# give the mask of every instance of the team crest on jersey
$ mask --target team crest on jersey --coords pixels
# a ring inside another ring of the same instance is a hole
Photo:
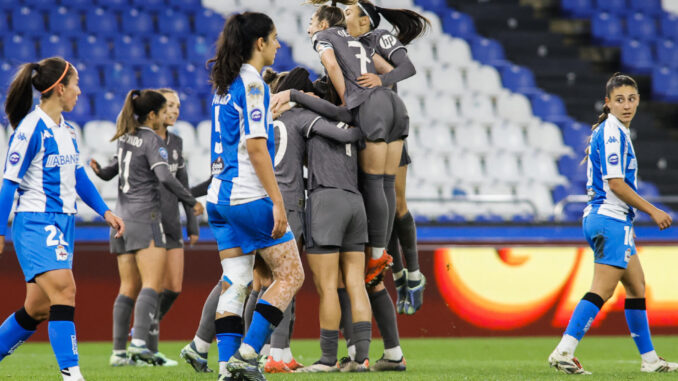
[[[253,82],[247,85],[247,98],[250,103],[255,103],[259,102],[263,99],[264,93],[264,89],[261,83],[257,82]]]
[[[610,154],[607,159],[609,164],[612,165],[617,165],[619,162],[619,156],[615,153],[611,154]]]
[[[17,139],[20,141],[26,141],[27,139],[26,135],[22,132],[20,132],[19,134],[18,132]]]
[[[386,50],[391,48],[395,46],[397,42],[397,40],[395,36],[389,34],[385,34],[380,38],[379,43],[381,47],[381,48]]]
[[[55,250],[56,256],[57,261],[66,261],[68,258],[68,252],[63,245],[58,245]]]
[[[165,160],[169,159],[168,158],[168,154],[167,150],[163,147],[160,147],[159,149],[159,153],[161,157]]]
[[[611,144],[616,143],[618,142],[617,138],[614,136],[610,136],[607,142],[607,144]]]
[[[174,160],[178,160],[178,152],[175,150],[173,150],[173,158]]]
[[[9,163],[13,165],[15,165],[20,161],[21,157],[21,155],[20,154],[16,152],[12,152],[9,156]]]

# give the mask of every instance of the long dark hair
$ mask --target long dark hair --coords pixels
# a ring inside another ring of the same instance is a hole
[[[331,0],[331,5],[323,5],[330,0],[307,0],[308,3],[321,6],[316,10],[315,15],[319,21],[327,21],[330,27],[338,26],[346,28],[346,22],[344,12],[336,6],[337,3],[341,3],[347,5],[354,5],[358,0]]]
[[[116,121],[116,133],[110,141],[114,141],[124,134],[135,132],[138,127],[145,123],[150,112],[154,112],[158,113],[166,104],[166,98],[160,92],[152,90],[135,90],[128,92],[122,109]]]
[[[208,65],[213,63],[210,75],[210,81],[218,95],[225,95],[229,87],[238,75],[242,65],[252,57],[253,45],[258,38],[263,38],[267,42],[269,34],[274,30],[274,24],[270,17],[262,13],[250,12],[235,14],[229,17],[217,41],[217,51],[215,56],[207,61]]]
[[[58,83],[68,85],[71,77],[75,72],[73,66],[62,58],[58,57],[52,57],[41,60],[37,63],[26,63],[21,66],[10,85],[5,103],[5,111],[12,127],[16,128],[24,117],[28,114],[32,107],[33,99],[33,87],[41,93],[41,99],[47,99],[54,93],[54,89]]]
[[[609,99],[613,90],[617,88],[625,86],[629,86],[634,88],[638,91],[638,86],[635,80],[631,77],[619,72],[615,72],[606,83],[605,92],[605,97]],[[610,110],[606,104],[603,108],[603,113],[599,115],[598,119],[596,123],[592,125],[592,131],[596,129],[600,125],[607,119],[610,112]],[[585,156],[581,163],[585,163],[590,152],[590,143],[585,150]],[[589,136],[589,144],[591,139]]]
[[[398,39],[403,45],[407,45],[413,40],[421,36],[427,31],[430,26],[430,21],[422,15],[414,11],[406,9],[397,9],[383,8],[375,5],[368,0],[358,0],[358,8],[360,8],[361,16],[368,16],[370,20],[370,30],[376,29],[380,22],[382,16],[393,26]]]

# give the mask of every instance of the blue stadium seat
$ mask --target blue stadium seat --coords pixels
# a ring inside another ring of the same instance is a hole
[[[141,83],[142,87],[152,88],[173,87],[175,86],[174,74],[168,66],[150,65],[145,65],[141,71]]]
[[[109,63],[111,59],[109,46],[109,42],[103,37],[97,37],[92,35],[90,36],[85,36],[78,39],[76,46],[77,46],[78,56],[81,60],[96,64],[99,63]]]
[[[181,44],[178,40],[164,36],[153,36],[149,42],[151,59],[158,63],[176,64],[184,62],[184,56]]]
[[[94,110],[93,114],[99,119],[113,121],[115,121],[124,103],[126,93],[118,93],[106,92],[104,93],[99,93],[94,96]]]
[[[159,32],[163,34],[180,37],[184,37],[192,32],[189,19],[185,13],[179,11],[175,11],[171,9],[166,9],[158,14],[157,22]]]
[[[543,92],[539,94],[535,94],[531,96],[532,106],[534,115],[539,117],[544,120],[558,124],[570,122],[571,118],[567,114],[564,102],[559,96]]]
[[[12,25],[12,29],[15,33],[19,33],[25,35],[42,35],[46,29],[44,22],[44,14],[42,11],[34,10],[28,7],[20,7],[22,8],[17,8],[11,13]]]
[[[533,94],[536,90],[536,81],[533,72],[528,68],[516,65],[511,65],[503,69],[501,73],[503,86],[513,91],[524,94]]]
[[[66,114],[66,120],[72,120],[82,125],[83,124],[91,120],[93,116],[92,107],[90,96],[82,89],[83,93],[79,97],[76,105],[72,111]]]
[[[2,62],[0,65],[0,89],[3,89],[3,91],[0,91],[0,94],[4,94],[6,89],[8,88],[13,78],[18,67],[15,66],[8,62]]]
[[[504,67],[507,63],[503,47],[497,40],[480,37],[472,39],[471,45],[472,53],[474,59],[486,65],[497,66]]]
[[[614,14],[623,16],[627,14],[629,10],[627,0],[596,0],[596,8],[600,11],[610,12]]]
[[[566,14],[573,17],[586,18],[590,17],[593,11],[593,0],[562,0],[561,7]]]
[[[657,187],[653,183],[645,181],[639,181],[638,180],[637,185],[638,194],[642,196],[643,197],[655,197],[660,196],[660,193]]]
[[[112,12],[107,11],[102,8],[88,10],[86,14],[86,28],[87,32],[101,35],[116,36],[119,32],[119,28],[116,14]]]
[[[93,2],[90,0],[67,0],[67,5],[69,9],[77,10],[82,11],[90,10],[93,6]]]
[[[602,45],[613,46],[619,45],[623,42],[624,38],[622,23],[621,19],[611,13],[603,12],[595,15],[594,16],[591,21],[591,30],[594,40]]]
[[[132,7],[132,6],[129,0],[104,0],[98,2],[100,6],[113,10],[125,11]]]
[[[61,38],[57,35],[43,36],[39,41],[39,56],[44,57],[59,56],[69,60],[74,58],[73,42],[68,38]]]
[[[130,65],[114,64],[105,66],[103,72],[104,86],[110,89],[117,89],[126,90],[140,87],[139,86],[136,73]]]
[[[115,39],[113,43],[113,56],[117,61],[138,64],[146,63],[148,60],[145,43],[142,39],[137,38],[133,38],[129,36],[123,36]]]
[[[671,13],[665,12],[662,16],[660,20],[661,31],[663,36],[674,40],[678,40],[678,15],[673,14]]]
[[[186,49],[187,59],[192,63],[204,66],[206,61],[214,56],[214,40],[209,40],[205,37],[198,35],[190,35],[186,41]]]
[[[203,105],[202,99],[201,97],[191,96],[184,93],[180,93],[181,109],[181,119],[196,124],[203,120],[209,119],[209,113],[205,112]]]
[[[55,4],[54,0],[23,0],[23,4],[33,10],[48,11],[54,8]]]
[[[634,39],[646,41],[657,38],[657,30],[655,21],[653,17],[645,15],[641,13],[635,13],[627,17],[626,23],[628,36]]]
[[[586,165],[579,165],[584,156],[584,151],[578,151],[573,156],[567,155],[560,158],[558,162],[558,168],[560,173],[568,178],[573,183],[582,183],[587,181],[587,169]],[[585,192],[582,188],[579,192]],[[572,187],[576,186],[573,184]]]
[[[92,94],[101,91],[101,78],[99,70],[95,65],[89,65],[84,63],[80,63],[75,65],[78,71],[79,81],[79,86],[84,94]]]
[[[663,66],[667,66],[675,68],[678,67],[678,45],[671,40],[660,40],[656,45],[656,55],[658,63]]]
[[[159,11],[165,9],[167,5],[165,0],[132,0],[132,6],[143,9],[155,11]]]
[[[572,203],[565,205],[564,210],[565,222],[578,222],[582,220],[583,216],[583,211],[585,207],[585,203]]]
[[[285,71],[290,70],[297,66],[293,58],[291,49],[288,45],[281,41],[280,42],[281,47],[278,50],[276,54],[275,61],[273,66],[274,70],[279,71]]]
[[[654,65],[654,62],[650,46],[644,43],[634,40],[629,40],[622,45],[621,54],[621,61],[623,69],[634,73],[647,74],[651,72]]]
[[[78,36],[83,33],[82,16],[78,11],[68,9],[64,7],[59,7],[59,8],[51,10],[48,15],[48,24],[50,32],[54,34],[58,34],[62,36]]]
[[[190,95],[197,93],[202,93],[209,90],[210,86],[209,81],[209,74],[203,65],[197,65],[189,64],[184,66],[183,66],[177,71],[179,87]]]
[[[3,53],[6,60],[12,62],[18,62],[23,63],[28,62],[32,62],[37,60],[35,41],[29,37],[22,37],[19,35],[14,35],[12,36],[5,36],[3,46]]]
[[[124,33],[136,36],[140,36],[153,34],[154,30],[153,19],[150,13],[148,13],[142,10],[130,9],[121,14],[122,28],[123,33]]]
[[[455,11],[451,11],[442,17],[442,21],[443,31],[448,34],[452,35],[452,36],[469,40],[476,36],[476,29],[473,20],[469,15]]]
[[[570,123],[567,123],[562,126],[563,141],[574,150],[575,153],[583,152],[588,144],[589,136],[590,136],[591,126],[580,122],[574,122]]]
[[[201,0],[168,0],[169,5],[174,8],[180,10],[187,11],[203,9],[202,8]]]
[[[667,101],[678,101],[678,72],[667,67],[658,67],[653,70],[652,77],[652,93],[660,99]]]
[[[481,214],[476,217],[474,221],[478,223],[499,223],[503,222],[503,220],[501,216],[493,214]]]
[[[15,9],[17,5],[17,1],[15,0],[0,0],[0,9],[10,11]]]
[[[445,0],[414,0],[415,5],[419,6],[427,10],[436,13],[440,18],[450,10]]]
[[[225,20],[222,16],[209,10],[205,10],[196,14],[194,19],[195,31],[198,34],[214,39],[220,34],[223,28]]]
[[[658,15],[662,14],[662,7],[661,0],[630,0],[630,7],[633,11],[637,12],[641,12],[650,15]]]

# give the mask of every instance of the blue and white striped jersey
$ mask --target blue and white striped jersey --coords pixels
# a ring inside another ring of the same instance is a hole
[[[630,136],[630,131],[613,115],[609,114],[607,119],[593,131],[590,145],[590,149],[587,161],[587,171],[588,175],[587,190],[589,200],[584,211],[584,217],[591,213],[604,215],[624,221],[633,221],[635,214],[635,209],[618,198],[610,189],[608,180],[612,178],[622,178],[633,190],[637,192],[637,160]]]
[[[266,138],[268,150],[273,163],[275,147],[272,115],[269,110],[270,96],[269,89],[256,69],[247,63],[241,67],[239,76],[234,80],[225,96],[214,95],[212,106],[211,163],[212,181],[208,191],[207,202],[229,205],[241,204],[267,197],[267,193],[260,181],[250,160],[245,141],[252,138]]]
[[[72,214],[77,212],[76,207],[76,169],[82,167],[77,146],[75,129],[63,120],[63,116],[58,126],[38,105],[35,110],[29,113],[20,123],[11,137],[5,164],[4,178],[19,183],[19,199],[16,212],[51,212]]]

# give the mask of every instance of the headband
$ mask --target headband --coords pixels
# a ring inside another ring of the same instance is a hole
[[[372,17],[368,11],[364,7],[360,2],[357,2],[357,4],[361,9],[364,14],[369,18],[371,26],[374,28],[376,27],[376,26]]]
[[[66,61],[66,64],[65,69],[61,76],[59,77],[57,81],[45,90],[40,93],[43,94],[44,94],[50,91],[51,90],[62,81],[66,74],[68,70],[70,65],[68,61]]]

